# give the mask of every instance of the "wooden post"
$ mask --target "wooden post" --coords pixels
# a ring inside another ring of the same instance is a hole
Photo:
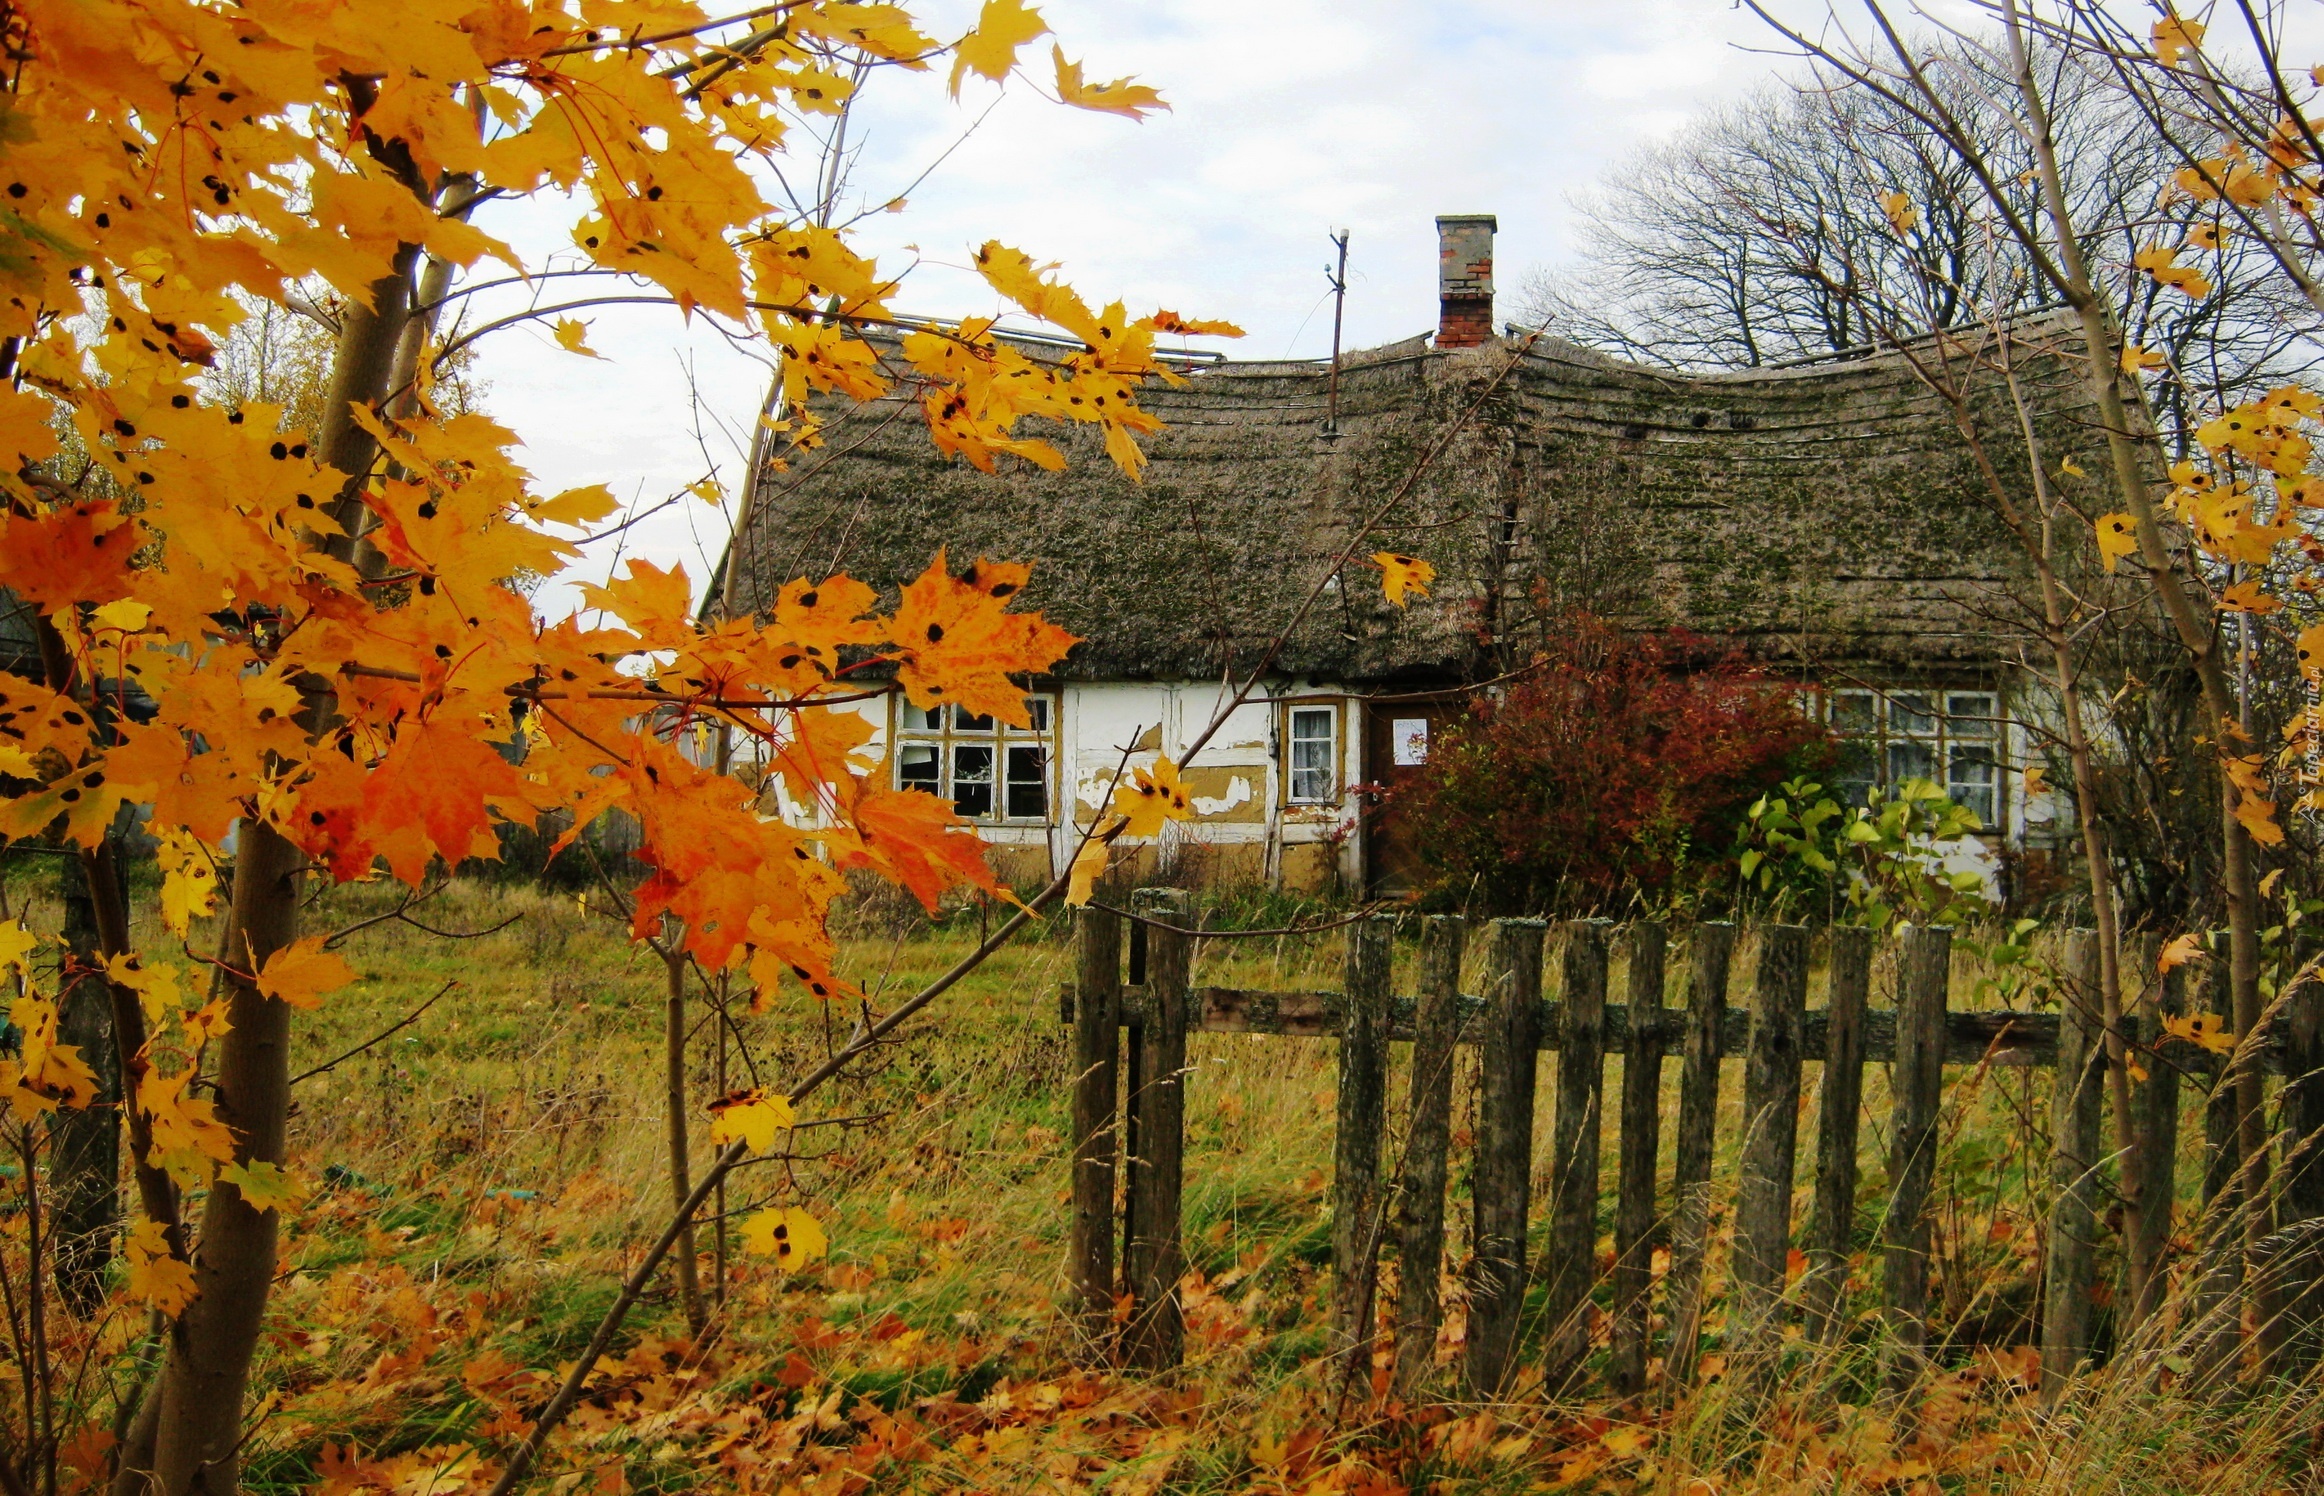
[[[2044,1406],[2055,1406],[2090,1351],[2091,1294],[2098,1229],[2098,1203],[2102,1194],[2100,1125],[2105,1066],[2097,941],[2094,932],[2076,929],[2067,936],[2066,975],[2052,1116],[2054,1142],[2051,1169],[2055,1188],[2044,1290],[2041,1394]]]
[[[1743,1130],[1736,1215],[1735,1280],[1737,1287],[1735,1342],[1738,1356],[1770,1361],[1781,1344],[1781,1304],[1790,1247],[1790,1209],[1793,1186],[1801,1078],[1801,1035],[1809,954],[1808,931],[1803,926],[1775,925],[1762,927],[1745,1072]]]
[[[2234,1371],[2242,1339],[2239,1302],[2244,1279],[2243,1222],[2240,1208],[2238,1118],[2233,1077],[2224,1066],[2213,1075],[2205,1106],[2205,1164],[2201,1187],[2203,1225],[2190,1318],[2197,1382]],[[2204,1010],[2218,1018],[2223,1032],[2234,1032],[2224,959],[2206,961],[2200,971]]]
[[[1928,1207],[1937,1162],[1952,930],[1935,926],[1905,926],[1901,932],[1897,966],[1896,1036],[1892,1072],[1891,1193],[1884,1225],[1884,1285],[1892,1351],[1885,1382],[1892,1395],[1904,1395],[1918,1382],[1926,1363],[1928,1278],[1931,1247]]]
[[[1348,925],[1344,988],[1345,1008],[1338,1050],[1337,1122],[1334,1148],[1332,1333],[1334,1352],[1343,1357],[1346,1376],[1359,1379],[1368,1368],[1372,1331],[1375,1272],[1385,1212],[1379,1169],[1385,1113],[1388,1007],[1394,916],[1374,915]]]
[[[1422,926],[1419,995],[1411,1057],[1409,1126],[1405,1150],[1399,1224],[1399,1283],[1395,1388],[1407,1397],[1424,1381],[1432,1365],[1441,1316],[1439,1283],[1442,1267],[1453,1063],[1460,1019],[1459,981],[1466,936],[1466,921],[1454,916],[1430,916]]]
[[[1547,925],[1537,919],[1504,919],[1491,924],[1487,1005],[1481,1042],[1479,1116],[1473,1173],[1474,1227],[1469,1292],[1467,1377],[1472,1396],[1496,1398],[1504,1385],[1513,1353],[1525,1286],[1533,1122],[1539,1037],[1542,944]]]
[[[2324,1195],[2324,981],[2310,975],[2290,986],[2285,1002],[2284,1039],[2287,1081],[2280,1103],[2286,1137],[2279,1201],[2279,1234],[2287,1243],[2279,1254],[2285,1322],[2279,1331],[2273,1369],[2281,1376],[2296,1377],[2316,1361],[2324,1318]],[[2299,977],[2318,956],[2317,942],[2311,937],[2293,943],[2290,976]]]
[[[1180,1223],[1184,1137],[1184,1078],[1192,934],[1185,926],[1191,902],[1184,890],[1140,890],[1133,910],[1163,923],[1147,926],[1145,974],[1147,1009],[1139,1037],[1138,1149],[1129,1162],[1129,1218],[1134,1226],[1124,1264],[1133,1301],[1125,1340],[1126,1361],[1147,1370],[1176,1367],[1182,1357],[1183,1319],[1176,1286],[1184,1270]]]
[[[1668,1286],[1672,1341],[1666,1365],[1665,1395],[1674,1400],[1692,1386],[1703,1319],[1703,1271],[1709,1236],[1711,1177],[1721,1071],[1721,1031],[1736,928],[1731,923],[1698,922],[1691,935],[1691,985],[1682,1064],[1681,1097],[1675,1152],[1673,1248]]]
[[[1827,1037],[1819,1090],[1818,1158],[1814,1225],[1811,1233],[1804,1317],[1810,1337],[1826,1345],[1840,1340],[1846,1327],[1845,1290],[1854,1231],[1865,1016],[1870,983],[1873,932],[1863,927],[1837,926],[1832,929],[1826,1009]]]
[[[2184,974],[2178,969],[2162,976],[2154,989],[2154,1002],[2145,1002],[2132,983],[2154,983],[2159,943],[2151,934],[2126,942],[2123,955],[2125,998],[2141,997],[2134,1014],[2126,1015],[2136,1047],[2132,1051],[2148,1074],[2132,1088],[2135,1133],[2138,1149],[2138,1230],[2126,1254],[2139,1265],[2129,1275],[2143,1290],[2126,1308],[2129,1333],[2149,1323],[2163,1306],[2169,1278],[2163,1261],[2175,1202],[2181,1066],[2193,1051],[2174,1040],[2167,1048],[2161,1021],[2184,1011]]]
[[[1612,1334],[1608,1377],[1613,1391],[1624,1396],[1637,1395],[1645,1386],[1649,1320],[1650,1260],[1657,1221],[1656,1190],[1663,1041],[1661,1030],[1667,931],[1660,921],[1643,921],[1631,927],[1626,985],[1628,1028],[1620,1106]]]
[[[1074,1060],[1072,1210],[1068,1266],[1087,1341],[1100,1344],[1110,1330],[1114,1288],[1113,1234],[1117,1152],[1116,1117],[1117,1062],[1122,948],[1120,918],[1111,911],[1091,906],[1076,913],[1077,971],[1073,1010]]]
[[[1590,1291],[1595,1278],[1601,1139],[1605,1005],[1607,992],[1607,920],[1574,920],[1565,926],[1557,1092],[1554,1100],[1549,1241],[1535,1271],[1545,1286],[1543,1320],[1547,1328],[1546,1378],[1553,1393],[1569,1380],[1587,1352]]]

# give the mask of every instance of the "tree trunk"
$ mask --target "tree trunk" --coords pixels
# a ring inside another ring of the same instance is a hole
[[[670,1179],[674,1207],[682,1209],[691,1194],[688,1113],[686,959],[682,946],[683,930],[673,923],[667,927],[665,960],[667,979],[665,1022],[666,1072],[666,1113]],[[673,1257],[679,1292],[691,1335],[699,1339],[706,1325],[693,1226],[690,1218],[682,1224]]]
[[[88,880],[67,875],[63,880],[66,965],[81,967],[81,975],[59,986],[58,1040],[78,1047],[97,1078],[97,1098],[84,1110],[55,1112],[49,1117],[53,1270],[58,1289],[75,1313],[85,1319],[102,1306],[106,1295],[105,1278],[121,1213],[119,1196],[121,1069],[113,1040],[110,983],[88,971],[104,959]],[[114,856],[100,869],[86,869],[92,876],[120,879],[121,865]],[[125,887],[115,888],[116,897],[126,903]]]

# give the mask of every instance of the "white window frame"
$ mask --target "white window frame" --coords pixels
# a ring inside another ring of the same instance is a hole
[[[986,812],[961,815],[980,825],[1047,826],[1055,823],[1058,811],[1060,698],[1054,693],[1029,693],[1026,698],[1036,726],[1024,729],[989,718],[986,726],[961,725],[970,720],[955,704],[933,709],[915,708],[900,696],[894,699],[890,717],[892,775],[895,787],[929,790],[925,780],[908,780],[905,772],[911,749],[935,748],[937,775],[933,792],[960,810],[956,776],[960,749],[990,748],[991,802]],[[1010,758],[1013,750],[1041,750],[1043,813],[1037,816],[1009,814]],[[938,718],[935,726],[928,725],[931,714]]]
[[[1344,701],[1330,698],[1292,699],[1283,702],[1280,728],[1282,748],[1281,762],[1283,803],[1288,807],[1337,806],[1343,797],[1346,711]],[[1297,761],[1299,743],[1317,740],[1295,736],[1301,718],[1310,714],[1327,716],[1330,726],[1323,771],[1328,777],[1324,795],[1299,794],[1299,776],[1304,773],[1313,773],[1316,766],[1300,767]]]
[[[1872,785],[1889,793],[1903,777],[1927,777],[1956,802],[1981,810],[1959,792],[1984,790],[1991,796],[1991,807],[1980,828],[1989,833],[2003,831],[2008,816],[2007,771],[2008,724],[2005,699],[1998,689],[1987,686],[1913,686],[1892,688],[1832,688],[1824,693],[1823,718],[1844,740],[1870,750]],[[1929,768],[1925,775],[1897,775],[1898,757],[1911,750],[1926,750]],[[1988,777],[1981,783],[1960,771],[1982,762]]]

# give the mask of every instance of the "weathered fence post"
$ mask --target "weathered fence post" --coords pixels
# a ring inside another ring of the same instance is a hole
[[[1425,1379],[1432,1364],[1441,1315],[1439,1282],[1442,1266],[1453,1062],[1460,1023],[1459,981],[1466,936],[1466,921],[1456,916],[1431,916],[1423,925],[1420,958],[1420,990],[1411,1055],[1409,1124],[1401,1189],[1395,1387],[1400,1395],[1408,1395]]]
[[[1076,914],[1077,968],[1073,1013],[1074,1054],[1072,1212],[1069,1260],[1072,1286],[1088,1343],[1099,1344],[1110,1330],[1114,1290],[1113,1234],[1118,1140],[1116,1122],[1122,945],[1120,918],[1110,910],[1087,905]]]
[[[1524,1292],[1534,1104],[1539,1040],[1541,968],[1545,922],[1535,918],[1493,921],[1480,1060],[1479,1114],[1473,1171],[1474,1229],[1469,1291],[1467,1374],[1472,1395],[1488,1398],[1499,1396],[1511,1362]]]
[[[1709,1236],[1711,1186],[1727,984],[1736,932],[1732,923],[1697,922],[1690,937],[1691,984],[1682,1065],[1680,1109],[1675,1143],[1674,1232],[1668,1287],[1672,1342],[1666,1362],[1665,1395],[1674,1400],[1693,1384],[1704,1310],[1703,1275]]]
[[[2170,1233],[2176,1190],[2176,1159],[2179,1125],[2180,1072],[2185,1046],[2167,1047],[2162,1021],[2183,1011],[2183,975],[2176,970],[2161,977],[2152,1004],[2137,1000],[2135,1013],[2125,1016],[2148,1079],[2133,1086],[2134,1135],[2137,1143],[2137,1230],[2128,1246],[2129,1280],[2141,1289],[2126,1305],[2125,1339],[2160,1313],[2169,1283],[2163,1260]],[[2122,953],[2125,1007],[2144,995],[2137,989],[2154,979],[2159,943],[2150,935],[2126,943]]]
[[[1819,1088],[1818,1167],[1804,1316],[1810,1338],[1826,1344],[1838,1341],[1845,1327],[1845,1290],[1854,1225],[1865,1018],[1870,982],[1872,931],[1858,926],[1835,926],[1831,932],[1826,1013],[1826,1041]]]
[[[2053,1407],[2090,1351],[2091,1298],[2102,1179],[2099,1168],[2101,1115],[2105,1065],[2097,941],[2094,931],[2074,930],[2067,935],[2065,989],[2062,1005],[2052,1118],[2054,1142],[2051,1168],[2056,1194],[2051,1220],[2043,1306],[2042,1401]]]
[[[1738,1356],[1770,1359],[1781,1346],[1781,1302],[1790,1247],[1790,1209],[1795,1163],[1802,1060],[1801,1035],[1809,954],[1808,931],[1800,925],[1762,926],[1745,1071],[1743,1129],[1736,1215],[1734,1339]]]
[[[1184,890],[1154,889],[1135,894],[1132,910],[1155,922],[1145,926],[1145,1010],[1138,1034],[1138,1086],[1132,1097],[1136,1147],[1129,1160],[1128,1237],[1124,1269],[1133,1303],[1124,1342],[1128,1364],[1146,1369],[1166,1369],[1180,1364],[1184,1325],[1176,1288],[1183,1271],[1180,1219],[1184,1139],[1184,1076],[1193,933],[1184,927],[1191,903]]]
[[[1612,1334],[1608,1377],[1615,1393],[1633,1396],[1644,1388],[1647,1360],[1651,1278],[1650,1263],[1656,1219],[1656,1185],[1663,1042],[1662,1028],[1666,930],[1660,921],[1644,921],[1631,928],[1626,982],[1627,1028],[1620,1107]]]
[[[1595,1275],[1600,1163],[1605,1009],[1607,990],[1607,920],[1573,920],[1565,927],[1557,1089],[1554,1100],[1549,1238],[1535,1272],[1545,1284],[1543,1315],[1547,1329],[1546,1378],[1553,1393],[1572,1376],[1587,1350],[1589,1295]]]
[[[1884,1288],[1887,1305],[1891,1357],[1885,1381],[1891,1394],[1903,1394],[1916,1384],[1925,1368],[1930,1237],[1928,1207],[1937,1159],[1950,976],[1952,930],[1944,926],[1904,926],[1898,953],[1894,1060],[1891,1071],[1892,1110],[1889,1200],[1884,1232]]]
[[[2286,1138],[2279,1202],[2280,1269],[2286,1322],[2278,1335],[2277,1374],[2296,1377],[2317,1359],[2320,1322],[2324,1322],[2324,982],[2311,975],[2292,984],[2285,999],[2284,1046],[2287,1081],[2281,1101]],[[2316,941],[2309,937],[2294,943],[2291,976],[2298,977],[2318,954]]]
[[[1337,1122],[1334,1148],[1332,1333],[1334,1352],[1343,1357],[1346,1376],[1361,1378],[1369,1364],[1365,1353],[1371,1343],[1376,1265],[1386,1211],[1379,1176],[1385,1107],[1389,985],[1394,917],[1376,914],[1356,921],[1347,930],[1343,1013],[1338,1052]]]

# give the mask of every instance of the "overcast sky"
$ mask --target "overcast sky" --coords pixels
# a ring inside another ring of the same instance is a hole
[[[942,74],[875,74],[856,117],[855,199],[885,203],[951,149],[899,214],[875,213],[861,225],[860,247],[911,271],[898,304],[909,312],[953,317],[1002,309],[964,265],[973,246],[992,236],[1053,262],[1091,299],[1233,320],[1250,334],[1227,349],[1240,358],[1329,353],[1328,230],[1352,231],[1347,344],[1359,348],[1431,329],[1435,321],[1435,214],[1497,213],[1500,308],[1506,317],[1526,272],[1571,254],[1576,225],[1570,197],[1637,148],[1788,66],[1751,14],[1715,0],[1054,0],[1041,9],[1092,80],[1132,74],[1162,90],[1174,109],[1139,122],[1063,108],[1017,79],[1004,90],[971,78],[957,103],[945,97]],[[596,362],[557,350],[544,329],[516,328],[480,343],[488,410],[524,437],[523,458],[547,491],[600,480],[648,505],[717,468],[731,488],[765,369],[667,308],[602,308],[588,313]],[[692,500],[637,526],[623,538],[631,553],[685,563],[699,590],[723,533],[718,513]],[[539,266],[565,245],[546,206],[479,218]],[[972,24],[975,0],[930,0],[923,12],[946,40]],[[569,593],[545,592],[539,603],[553,614],[571,606]],[[600,542],[587,567],[602,576],[614,546]],[[472,319],[516,305],[480,295]],[[1047,39],[1026,54],[1047,74]],[[699,424],[688,394],[689,369],[702,406]]]

